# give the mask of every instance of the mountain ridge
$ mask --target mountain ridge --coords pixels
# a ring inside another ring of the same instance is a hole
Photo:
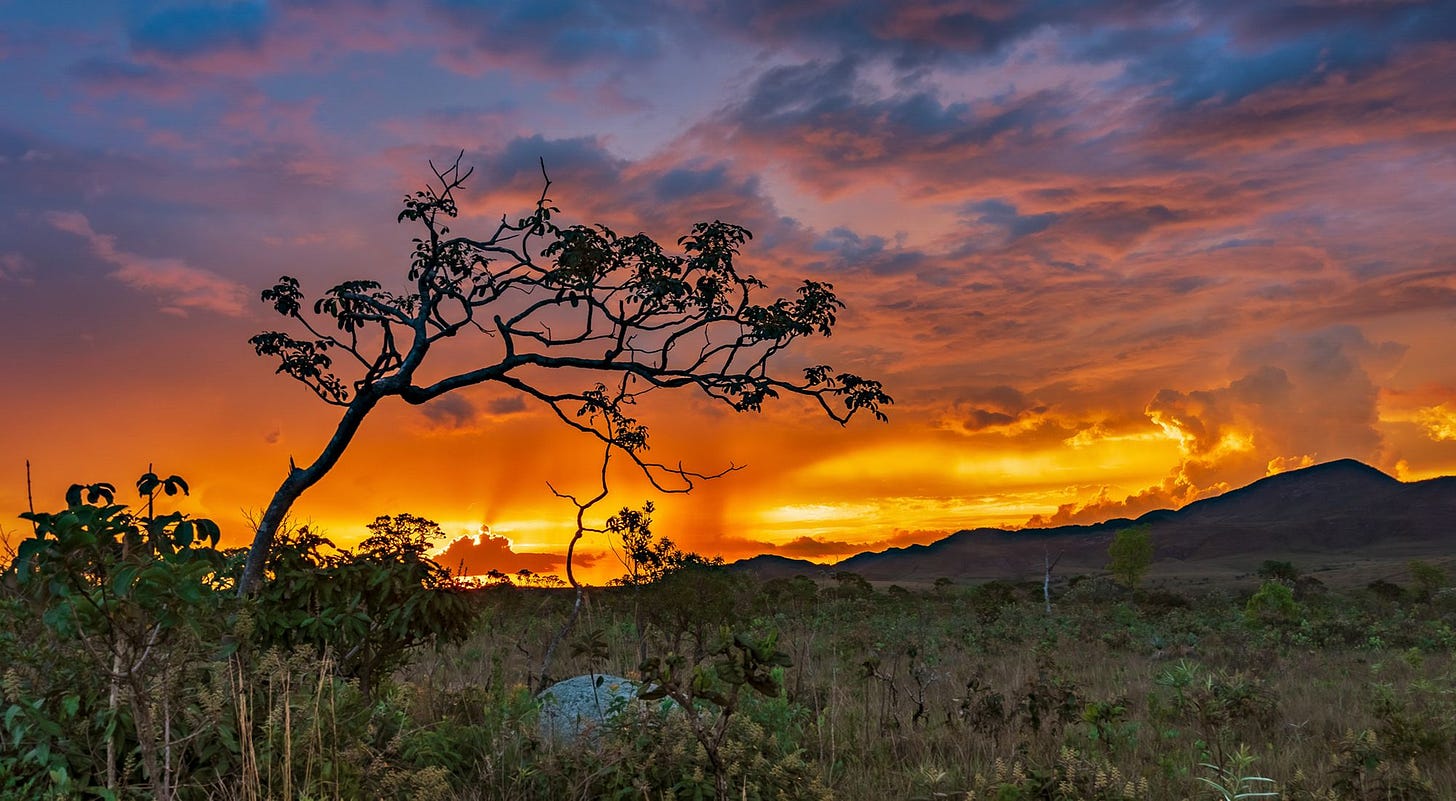
[[[732,563],[730,567],[767,577],[852,571],[874,581],[913,581],[940,578],[1026,578],[1040,574],[1046,554],[1060,555],[1059,571],[1065,574],[1104,569],[1108,544],[1117,530],[1146,523],[1152,534],[1159,563],[1247,563],[1246,571],[1267,558],[1297,555],[1422,555],[1443,547],[1456,554],[1456,475],[1405,483],[1358,460],[1342,459],[1263,477],[1247,485],[1182,507],[1149,511],[1134,519],[1115,518],[1097,523],[1026,529],[983,528],[960,530],[934,542],[862,552],[827,565],[770,553]]]

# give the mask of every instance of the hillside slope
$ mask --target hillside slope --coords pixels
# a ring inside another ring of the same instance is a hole
[[[933,543],[859,554],[829,566],[765,554],[734,565],[766,576],[811,575],[845,569],[881,581],[931,581],[937,578],[1028,578],[1040,574],[1045,555],[1060,556],[1058,571],[1062,575],[1103,569],[1113,534],[1131,525],[1146,524],[1152,530],[1158,564],[1243,564],[1250,570],[1265,559],[1324,556],[1412,557],[1433,554],[1456,554],[1456,476],[1405,483],[1359,461],[1340,460],[1267,477],[1242,488],[1174,510],[1157,510],[1133,520],[1117,519],[1093,525],[1020,530],[982,529],[960,531]]]

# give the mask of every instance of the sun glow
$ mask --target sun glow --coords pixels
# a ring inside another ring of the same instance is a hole
[[[1456,404],[1450,403],[1443,403],[1439,405],[1419,409],[1414,416],[1414,421],[1420,425],[1430,439],[1437,441],[1447,441],[1456,440]]]

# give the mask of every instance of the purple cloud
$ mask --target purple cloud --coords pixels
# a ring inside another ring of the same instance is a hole
[[[164,311],[185,316],[189,310],[203,310],[231,316],[242,316],[245,300],[250,293],[241,285],[209,271],[190,266],[178,259],[145,257],[122,249],[117,245],[116,236],[96,233],[85,216],[77,212],[56,212],[47,215],[47,220],[54,228],[84,238],[93,255],[116,268],[109,275],[114,279],[135,289],[147,292],[158,297]]]

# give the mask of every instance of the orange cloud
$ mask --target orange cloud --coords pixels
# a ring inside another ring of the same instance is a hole
[[[1187,392],[1160,389],[1146,407],[1146,416],[1178,445],[1183,458],[1161,482],[1121,496],[1108,486],[1099,487],[1093,497],[1059,505],[1055,513],[1034,515],[1026,525],[1038,527],[1095,522],[1114,517],[1134,517],[1157,508],[1173,508],[1238,487],[1271,473],[1338,458],[1354,457],[1392,470],[1395,466],[1378,425],[1378,392],[1370,374],[1388,372],[1405,351],[1393,342],[1373,343],[1350,327],[1333,327],[1252,347],[1234,361],[1257,366],[1224,387]]]
[[[486,574],[492,570],[512,574],[524,569],[538,574],[564,571],[565,553],[516,552],[510,539],[492,534],[483,529],[476,537],[463,537],[452,541],[434,558],[437,563],[456,574],[477,576]],[[586,552],[578,552],[573,555],[573,568],[590,568],[596,561],[596,557]]]

